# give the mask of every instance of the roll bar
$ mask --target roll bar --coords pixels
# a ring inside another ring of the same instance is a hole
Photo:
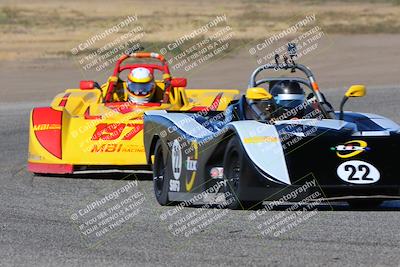
[[[263,80],[265,82],[269,80],[269,79],[258,80],[257,82],[256,78],[259,73],[265,70],[291,70],[293,73],[296,69],[301,71],[307,76],[308,82],[308,83],[315,94],[318,100],[318,101],[323,102],[324,100],[319,90],[318,84],[316,82],[313,74],[309,68],[301,64],[291,63],[287,64],[283,64],[279,63],[281,64],[266,64],[258,67],[251,75],[248,86],[249,88],[254,87],[262,83]]]
[[[124,70],[129,68],[126,66],[120,66],[124,61],[129,58],[151,58],[159,60],[161,63],[161,65],[149,64],[134,64],[128,67],[140,67],[140,66],[144,67],[148,66],[154,69],[158,69],[163,72],[163,79],[165,83],[165,91],[163,101],[167,103],[171,87],[171,77],[169,68],[167,62],[163,56],[157,53],[143,52],[134,52],[122,55],[117,61],[113,72],[113,76],[109,80],[109,86],[106,93],[105,101],[108,102],[111,100],[112,92],[119,78],[119,73]]]
[[[294,44],[288,44],[288,53],[290,58],[283,56],[283,62],[279,62],[280,57],[277,53],[275,56],[275,64],[270,64],[270,63],[257,67],[252,73],[248,84],[248,88],[259,86],[261,84],[266,82],[273,81],[283,80],[283,78],[266,78],[257,80],[257,75],[265,70],[290,70],[291,72],[295,72],[298,70],[304,73],[307,79],[297,77],[289,78],[302,83],[308,85],[315,95],[318,102],[324,115],[328,117],[328,113],[324,106],[326,102],[325,98],[320,91],[317,83],[313,74],[309,68],[302,64],[298,64],[294,61],[294,57],[296,57],[296,48]]]

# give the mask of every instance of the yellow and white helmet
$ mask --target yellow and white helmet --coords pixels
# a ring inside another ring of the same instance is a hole
[[[149,101],[152,97],[155,91],[155,84],[152,73],[147,68],[139,67],[132,70],[131,71],[128,76],[127,85],[128,97],[129,101],[134,102],[140,102],[144,103]]]

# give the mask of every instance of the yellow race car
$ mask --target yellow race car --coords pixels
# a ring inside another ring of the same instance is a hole
[[[231,100],[239,94],[239,90],[229,89],[185,89],[187,82],[185,78],[175,78],[171,77],[168,65],[163,56],[156,53],[136,52],[121,56],[117,62],[112,76],[101,86],[93,81],[80,81],[80,88],[74,89],[68,89],[56,96],[49,107],[38,107],[33,109],[30,116],[28,170],[33,173],[52,174],[63,174],[122,171],[123,172],[151,172],[151,167],[147,163],[144,150],[143,137],[143,112],[151,110],[166,110],[188,112],[197,112],[224,111]],[[130,71],[138,67],[146,68],[154,74],[156,87],[154,97],[151,102],[141,104],[129,102],[124,95],[127,84],[120,74],[125,71]],[[136,62],[122,64],[126,59],[133,58]]]

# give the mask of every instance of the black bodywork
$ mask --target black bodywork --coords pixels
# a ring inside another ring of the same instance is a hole
[[[164,173],[168,181],[176,178],[173,169],[177,167],[179,175],[179,188],[168,192],[168,201],[188,201],[197,194],[208,193],[226,193],[223,185],[227,177],[211,177],[212,168],[223,168],[227,161],[226,157],[227,143],[234,138],[238,138],[242,155],[240,167],[240,187],[236,193],[240,196],[240,201],[253,203],[280,199],[286,194],[296,191],[296,196],[290,197],[287,201],[299,201],[318,191],[320,199],[347,199],[362,198],[395,199],[400,196],[400,182],[397,172],[397,159],[396,154],[399,150],[400,127],[388,119],[378,116],[379,121],[371,114],[345,112],[343,121],[338,120],[339,114],[334,112],[331,106],[319,90],[315,90],[314,79],[310,70],[302,65],[289,66],[280,66],[285,69],[299,68],[306,73],[308,79],[290,78],[300,82],[312,90],[312,96],[317,100],[319,116],[309,119],[317,124],[297,123],[291,121],[275,122],[258,120],[249,109],[249,101],[243,96],[231,103],[226,111],[221,113],[207,112],[200,114],[159,113],[151,112],[144,115],[144,139],[146,155],[150,164],[153,159],[155,144],[161,141],[165,165],[168,170]],[[247,127],[244,121],[267,125],[276,129],[279,144],[283,152],[283,159],[290,182],[284,182],[268,172],[268,163],[261,167],[255,163],[257,157],[271,157],[269,150],[262,150],[257,156],[249,155],[244,139],[240,135],[238,129]],[[259,68],[253,73],[249,87],[289,78],[269,78],[256,81],[255,77],[262,70],[273,68],[267,65]],[[178,142],[181,149],[181,162],[179,166],[173,166],[174,143]],[[339,178],[339,169],[345,169],[346,178]],[[345,158],[341,156],[351,153],[356,155]],[[204,196],[199,202],[207,202]],[[178,123],[184,119],[185,123]],[[309,133],[301,137],[304,132]],[[346,162],[352,165],[347,167]]]

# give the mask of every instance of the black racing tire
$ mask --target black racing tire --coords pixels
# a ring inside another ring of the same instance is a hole
[[[154,191],[157,201],[160,205],[165,206],[169,204],[168,194],[169,190],[169,183],[168,166],[168,162],[165,162],[164,157],[165,152],[162,146],[162,142],[159,138],[156,144],[154,152],[153,176],[153,185]]]
[[[351,209],[364,210],[375,209],[379,207],[384,201],[385,200],[377,199],[353,199],[347,201]]]
[[[226,208],[235,210],[242,209],[248,209],[255,204],[251,202],[247,202],[243,201],[241,197],[244,180],[243,172],[244,170],[245,155],[242,146],[239,141],[237,136],[233,136],[228,143],[225,150],[223,163],[224,173],[224,182],[223,190],[225,194],[226,200]]]

